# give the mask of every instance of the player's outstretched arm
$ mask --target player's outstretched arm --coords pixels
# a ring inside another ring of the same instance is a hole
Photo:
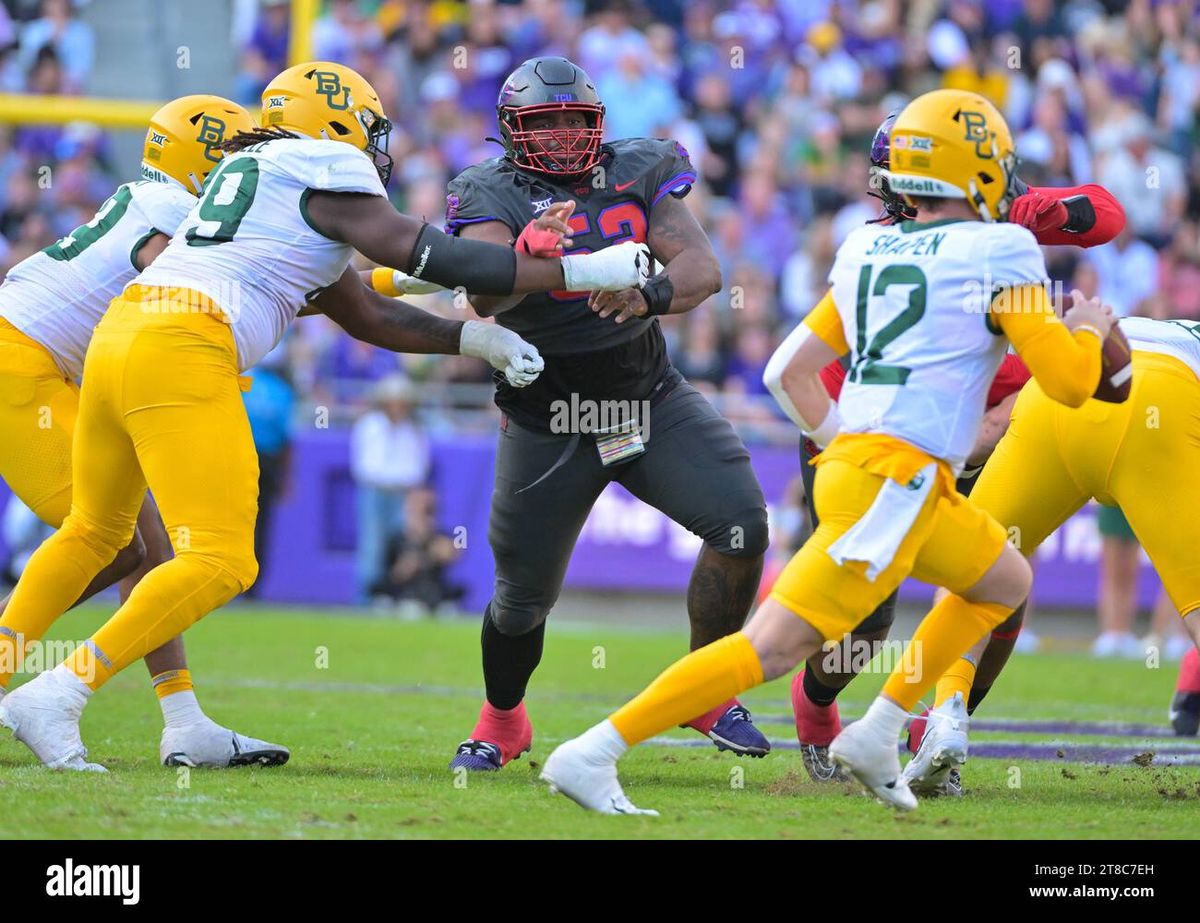
[[[1030,187],[1011,204],[1009,221],[1032,230],[1041,245],[1071,245],[1087,248],[1101,245],[1114,239],[1125,227],[1125,214],[1121,205],[1107,189],[1097,184],[1086,184],[1081,186],[1060,188],[1048,187]]]
[[[722,285],[720,266],[708,237],[682,199],[667,195],[655,204],[651,212],[647,237],[652,255],[665,266],[663,271],[650,278],[642,289],[629,289],[618,292],[592,292],[588,305],[603,318],[618,311],[615,321],[622,324],[628,317],[650,314],[679,314],[689,311],[720,290]]]
[[[480,294],[504,295],[570,288],[574,290],[608,290],[643,284],[648,274],[648,250],[642,245],[623,245],[593,254],[566,256],[559,259],[540,259],[516,253],[512,248],[451,237],[425,223],[396,211],[385,198],[364,194],[314,191],[307,200],[308,219],[316,231],[332,239],[347,242],[376,263],[400,269],[416,278],[431,281],[448,288],[461,287]]]
[[[356,271],[348,268],[339,279],[311,302],[309,306],[329,317],[356,339],[393,351],[409,353],[462,354],[484,359],[503,373],[514,387],[523,387],[535,380],[543,367],[543,361],[535,348],[515,333],[497,325],[473,321],[448,320],[403,302],[379,294],[364,285]],[[303,314],[313,313],[307,307]]]
[[[764,383],[786,414],[821,448],[828,445],[842,425],[836,403],[830,397],[820,376],[820,370],[849,351],[841,322],[831,293],[827,293],[818,305],[784,341],[770,359],[763,375]]]

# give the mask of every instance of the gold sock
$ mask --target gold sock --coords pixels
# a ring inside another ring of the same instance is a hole
[[[953,664],[942,676],[937,682],[934,706],[936,708],[953,697],[957,693],[961,693],[964,703],[968,701],[970,690],[974,682],[977,665],[963,656]]]
[[[633,746],[661,732],[684,723],[763,681],[762,664],[745,634],[739,631],[691,653],[666,669],[640,694],[609,718],[626,743]]]
[[[174,693],[193,690],[193,686],[189,669],[165,671],[154,676],[151,681],[157,696],[160,700]]]
[[[908,711],[912,711],[923,694],[935,680],[944,674],[982,637],[1011,614],[1015,608],[994,603],[971,603],[952,593],[937,603],[919,625],[900,663],[885,683],[882,692]]]

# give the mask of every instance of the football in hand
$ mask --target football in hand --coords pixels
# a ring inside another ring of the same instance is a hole
[[[1121,403],[1128,399],[1131,390],[1132,374],[1132,361],[1130,344],[1120,328],[1118,321],[1114,321],[1109,333],[1102,345],[1102,366],[1100,380],[1093,395],[1094,399],[1111,403]],[[1069,292],[1063,295],[1063,311],[1064,317],[1074,305],[1074,298]]]

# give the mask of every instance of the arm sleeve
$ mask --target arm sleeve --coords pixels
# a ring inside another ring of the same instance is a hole
[[[1101,375],[1101,340],[1088,330],[1079,330],[1073,333],[1058,319],[1042,285],[1012,286],[993,298],[990,311],[991,323],[999,327],[1008,338],[1034,378],[1050,398],[1071,407],[1081,406],[1095,391]]]
[[[802,321],[802,325],[807,327],[840,356],[849,352],[843,325],[831,291],[825,294],[817,305]]]
[[[1091,223],[1087,226],[1074,226],[1076,221],[1070,220],[1067,226],[1072,230],[1054,229],[1040,233],[1037,241],[1044,245],[1071,245],[1087,248],[1101,245],[1112,240],[1123,230],[1125,223],[1125,214],[1121,205],[1107,189],[1097,184],[1086,184],[1074,187],[1031,187],[1031,192],[1066,202],[1070,215],[1079,210],[1085,212],[1090,205]],[[1074,200],[1085,199],[1084,208],[1074,208]]]

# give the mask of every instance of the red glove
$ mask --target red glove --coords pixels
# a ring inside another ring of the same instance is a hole
[[[1057,198],[1043,196],[1036,192],[1028,192],[1014,200],[1010,207],[1008,219],[1010,223],[1025,227],[1036,235],[1059,229],[1068,221],[1069,217],[1066,205]]]
[[[515,247],[518,252],[540,258],[554,258],[562,255],[561,235],[555,231],[537,228],[536,219],[530,221],[522,230],[515,243]]]

